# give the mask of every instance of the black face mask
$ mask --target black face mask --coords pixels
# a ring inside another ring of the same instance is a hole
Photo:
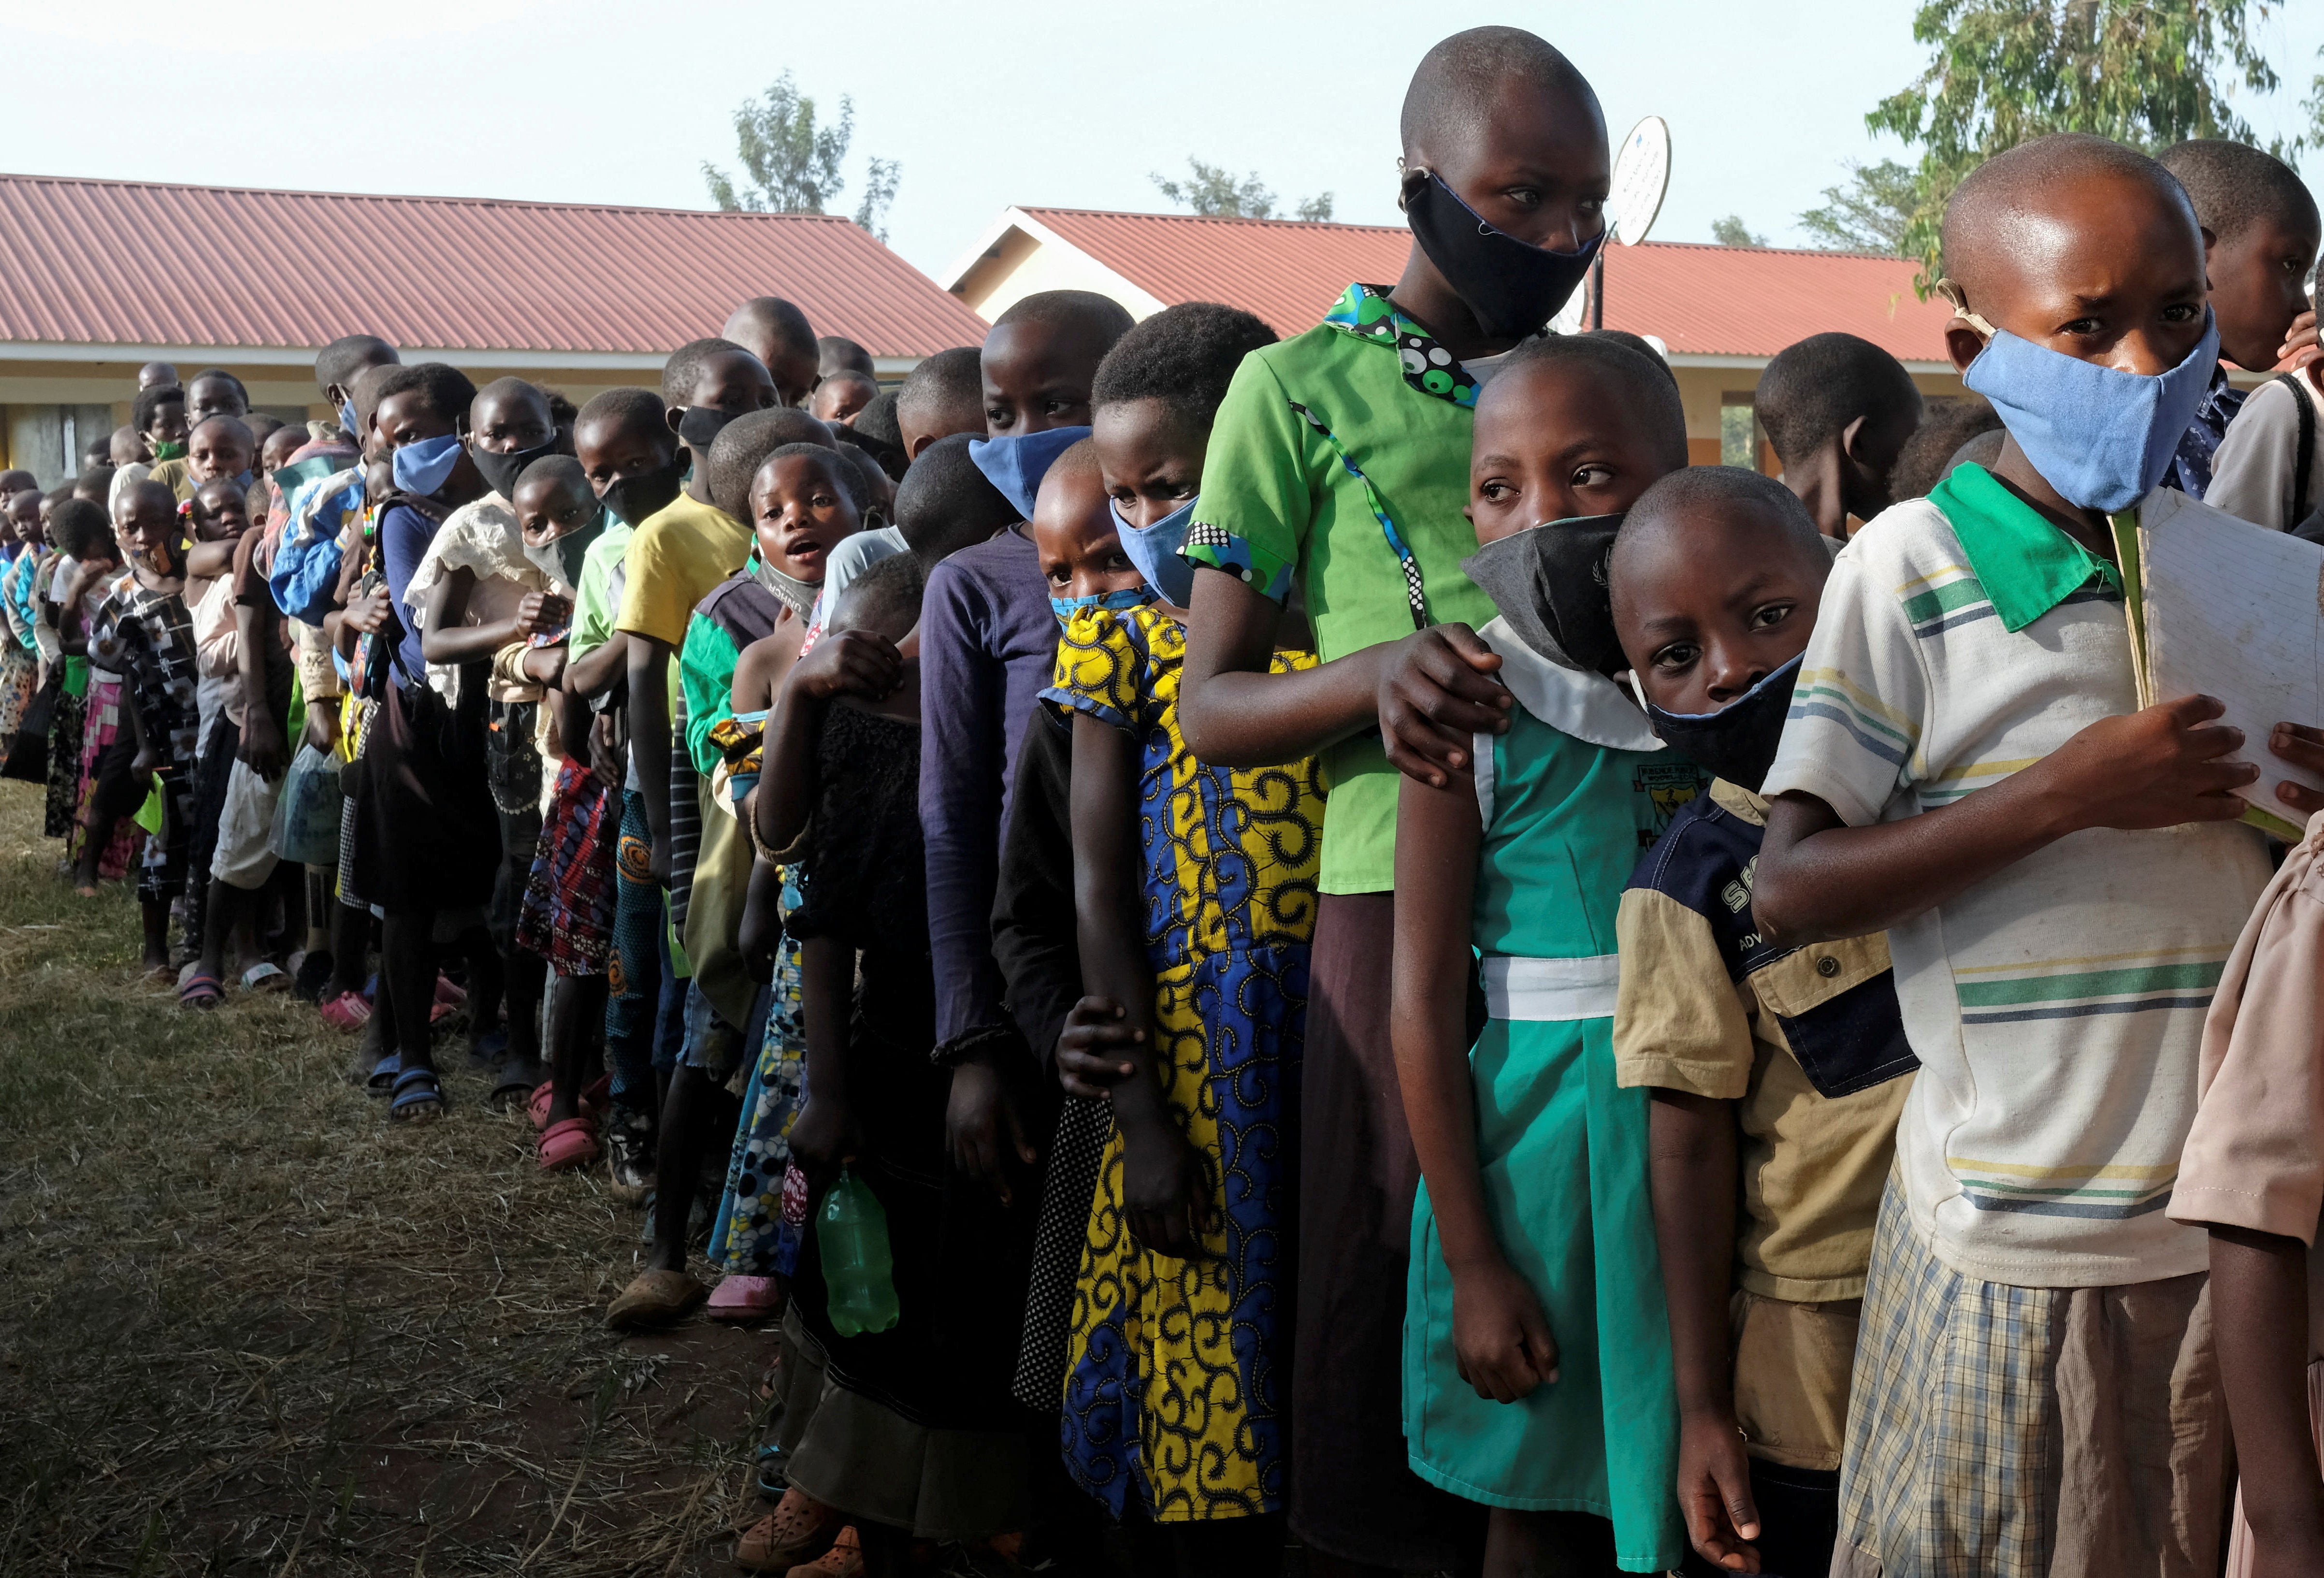
[[[1568,668],[1612,677],[1627,666],[1614,631],[1606,565],[1623,516],[1619,513],[1571,519],[1542,524],[1483,547],[1462,562],[1462,569],[1488,596],[1522,641],[1543,657]]]
[[[1758,793],[1775,759],[1804,652],[1764,677],[1746,693],[1715,713],[1675,715],[1648,703],[1645,710],[1658,736],[1680,754],[1719,777]]]
[[[1536,246],[1494,229],[1432,171],[1426,181],[1406,203],[1408,225],[1425,254],[1475,315],[1480,328],[1493,339],[1514,339],[1537,332],[1563,307],[1586,274],[1606,237],[1603,230],[1577,251],[1563,253]]]
[[[553,437],[549,441],[532,448],[507,453],[487,451],[477,441],[471,439],[468,445],[469,457],[492,490],[504,500],[512,500],[515,488],[525,468],[537,460],[558,453],[558,444]]]
[[[610,484],[600,495],[601,503],[623,522],[634,528],[677,499],[688,471],[690,457],[681,450],[667,466],[655,471],[623,478]]]
[[[604,532],[606,523],[605,514],[602,511],[589,524],[567,532],[551,544],[561,572],[563,585],[578,588],[584,561],[588,549]]]
[[[718,436],[740,413],[731,413],[714,407],[691,406],[686,409],[676,430],[686,444],[706,452]]]

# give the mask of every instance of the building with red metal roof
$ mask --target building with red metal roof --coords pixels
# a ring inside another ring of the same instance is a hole
[[[1650,242],[1606,247],[1604,325],[1655,338],[1679,378],[1695,460],[1736,459],[1738,429],[1749,445],[1751,392],[1766,363],[1788,345],[1821,331],[1844,330],[1880,345],[1904,364],[1926,394],[1960,394],[1961,386],[1947,358],[1941,331],[1950,311],[1940,299],[1922,300],[1914,289],[1914,263],[1885,255]],[[1312,327],[1351,280],[1391,283],[1400,275],[1412,239],[1405,227],[1012,207],[946,272],[946,286],[989,322],[1019,298],[1037,291],[1078,287],[1110,295],[1140,317],[1179,300],[1211,300],[1249,309],[1286,336]],[[1561,327],[1579,328],[1584,305],[1579,292]],[[1755,447],[1745,451],[1772,471],[1772,460]]]
[[[220,365],[245,381],[254,403],[282,415],[321,414],[310,372],[316,349],[346,332],[377,333],[412,359],[447,360],[478,376],[514,374],[555,385],[576,400],[622,383],[653,384],[670,349],[718,331],[735,305],[754,295],[779,295],[799,304],[819,334],[844,335],[867,346],[882,374],[899,374],[933,351],[981,343],[985,325],[954,298],[845,217],[273,190],[0,175],[0,404],[6,407],[7,458],[50,481],[64,473],[68,427],[81,442],[124,420],[138,365],[152,359],[176,363],[183,375]]]

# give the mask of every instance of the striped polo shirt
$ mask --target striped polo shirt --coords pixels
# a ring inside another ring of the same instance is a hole
[[[2165,1215],[2195,1101],[2198,1049],[2205,1011],[2228,952],[2270,873],[2262,835],[2237,823],[2146,831],[2085,830],[2056,842],[1888,933],[1904,1031],[1923,1066],[1901,1116],[1896,1154],[1912,1219],[1942,1260],[1968,1276],[2024,1286],[2107,1286],[2167,1278],[2205,1269],[2207,1238]],[[1766,792],[1816,795],[1852,826],[1941,808],[2040,760],[2095,721],[2137,709],[2125,605],[2116,573],[1975,466],[1962,466],[1928,498],[1895,505],[1853,539],[1835,562]]]

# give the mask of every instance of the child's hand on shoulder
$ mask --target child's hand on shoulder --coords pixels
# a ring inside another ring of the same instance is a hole
[[[902,660],[896,644],[875,632],[858,629],[826,634],[821,641],[792,669],[787,683],[803,696],[821,702],[844,694],[881,701],[894,692],[902,680]]]
[[[1453,1273],[1454,1343],[1458,1373],[1481,1398],[1503,1403],[1514,1402],[1544,1384],[1554,1384],[1559,1378],[1557,1348],[1537,1295],[1505,1258],[1498,1256]]]
[[[1134,1065],[1123,1056],[1142,1038],[1142,1033],[1128,1026],[1123,1006],[1109,998],[1084,996],[1070,1010],[1055,1052],[1055,1066],[1061,1085],[1067,1095],[1104,1101],[1110,1097],[1111,1087],[1133,1071]]]
[[[1495,677],[1503,661],[1468,625],[1455,623],[1430,627],[1381,648],[1377,691],[1379,722],[1387,758],[1399,771],[1434,788],[1444,788],[1450,772],[1471,770],[1474,734],[1506,733],[1511,694]]]
[[[2052,797],[2064,832],[2092,826],[2135,830],[2164,828],[2194,822],[2234,820],[2245,813],[2245,803],[2232,792],[2259,777],[2257,766],[2227,759],[2244,745],[2243,731],[2216,722],[2225,709],[2218,699],[2196,694],[2102,720],[2081,730],[2038,766],[2043,789]]]

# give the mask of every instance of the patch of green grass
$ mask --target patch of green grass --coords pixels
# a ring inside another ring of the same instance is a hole
[[[39,837],[39,789],[0,783],[0,1574],[402,1573],[584,1575],[723,1571],[724,1531],[751,1515],[745,1494],[756,1384],[771,1358],[771,1338],[695,1325],[660,1339],[620,1341],[602,1327],[604,1306],[632,1272],[639,1220],[610,1201],[601,1176],[542,1176],[526,1117],[489,1111],[485,1079],[447,1055],[448,1120],[405,1130],[345,1076],[354,1046],[296,1001],[240,992],[215,1013],[193,1013],[139,982],[137,909],[119,887],[81,901],[53,873],[60,845]]]

